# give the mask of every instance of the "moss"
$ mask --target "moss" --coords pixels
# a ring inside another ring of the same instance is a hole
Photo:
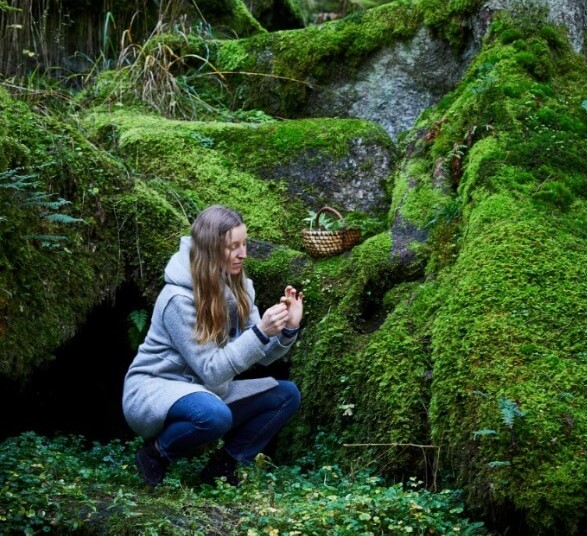
[[[294,31],[278,32],[237,41],[221,42],[215,66],[224,71],[236,71],[243,74],[233,75],[230,80],[238,98],[245,106],[264,109],[275,115],[294,117],[298,114],[307,98],[311,96],[313,85],[322,83],[340,75],[340,65],[344,65],[345,70],[352,72],[371,54],[381,48],[414,36],[423,23],[429,22],[441,37],[458,47],[465,42],[465,20],[477,8],[479,1],[452,3],[448,9],[438,10],[428,2],[411,2],[401,0],[351,15],[342,20]]]
[[[586,315],[586,161],[584,135],[587,118],[581,104],[587,91],[585,66],[551,27],[543,33],[538,28],[502,17],[493,25],[487,41],[456,91],[423,115],[409,141],[409,150],[394,177],[392,214],[399,209],[420,224],[430,224],[426,281],[398,284],[383,254],[389,252],[389,236],[356,248],[350,257],[318,263],[311,276],[308,304],[312,312],[292,372],[308,395],[297,437],[301,445],[320,427],[342,441],[389,444],[363,454],[376,457],[393,476],[428,465],[419,452],[399,452],[390,444],[430,442],[441,448],[440,476],[464,486],[469,507],[495,521],[507,506],[523,511],[532,530],[557,534],[575,534],[587,515],[584,485],[587,409],[585,397]],[[434,191],[432,174],[439,159],[449,163],[458,150],[462,173],[449,166],[444,170],[455,191],[443,194]],[[539,58],[547,70],[541,73],[519,59],[521,50]],[[366,310],[380,310],[384,318],[376,323],[363,321]],[[347,449],[342,455],[349,461],[360,455]],[[378,253],[360,259],[372,247]]]
[[[0,294],[0,373],[5,376],[23,377],[47,360],[56,347],[71,337],[90,309],[114,290],[124,275],[124,268],[119,261],[119,247],[113,208],[113,196],[128,188],[123,169],[105,154],[98,151],[72,128],[45,115],[34,114],[24,103],[15,101],[0,91],[0,154],[4,155],[0,171],[16,177],[31,177],[27,186],[0,189]],[[45,216],[51,212],[83,219],[83,223],[62,223],[49,221]],[[55,201],[60,197],[72,204],[58,210],[41,201]]]
[[[363,433],[362,441],[383,445],[376,449],[378,463],[385,472],[397,478],[415,474],[426,475],[431,470],[435,453],[406,445],[430,445],[427,410],[429,405],[432,374],[432,362],[430,352],[430,321],[438,304],[436,284],[415,282],[396,285],[392,289],[394,303],[381,327],[373,334],[357,358],[357,366],[352,374],[353,391],[362,393],[356,400],[356,419]]]
[[[581,387],[584,382],[585,324],[585,230],[580,228],[584,219],[586,160],[584,133],[587,119],[579,104],[586,91],[585,67],[550,29],[543,35],[536,28],[501,17],[493,26],[484,48],[455,92],[423,117],[419,127],[429,129],[428,144],[423,146],[418,158],[449,158],[454,146],[462,147],[463,172],[457,187],[463,210],[458,246],[452,262],[436,265],[442,306],[433,320],[431,343],[434,366],[430,418],[434,441],[444,447],[446,469],[453,466],[457,477],[468,493],[468,504],[491,516],[508,503],[525,512],[532,529],[562,534],[575,532],[581,519],[586,516],[584,489],[569,477],[571,470],[584,475],[585,401]],[[509,403],[519,411],[509,425],[504,422],[504,405]],[[483,429],[496,431],[489,435],[474,435]]]
[[[384,290],[388,288],[393,274],[393,266],[389,260],[390,239],[388,232],[374,237],[355,247],[351,254],[319,261],[301,282],[305,297],[306,315],[304,335],[293,359],[292,377],[299,382],[302,392],[312,393],[306,400],[299,426],[291,432],[295,438],[291,451],[305,444],[309,437],[322,427],[338,434],[340,440],[354,443],[373,440],[378,416],[369,420],[370,405],[364,400],[372,396],[364,388],[365,377],[362,373],[371,369],[369,362],[373,349],[365,351],[385,316],[381,303]],[[349,452],[345,454],[347,459],[357,459],[357,452]],[[357,408],[357,417],[349,404]]]
[[[146,176],[160,179],[159,188],[168,188],[167,196],[175,196],[177,208],[183,211],[177,198],[195,196],[201,208],[210,204],[221,203],[233,207],[242,213],[247,223],[251,237],[274,242],[285,242],[295,237],[295,229],[299,227],[299,208],[292,217],[283,189],[277,184],[264,182],[252,174],[241,169],[215,149],[216,141],[204,133],[214,131],[216,136],[220,136],[220,129],[193,122],[185,122],[167,120],[157,117],[121,111],[113,114],[95,113],[88,116],[86,122],[93,138],[97,140],[114,135],[119,155],[137,172]],[[190,221],[195,214],[185,214]]]
[[[348,154],[350,143],[360,138],[363,144],[368,145],[374,143],[391,149],[392,143],[386,132],[378,125],[372,122],[353,119],[307,119],[292,121],[282,121],[253,125],[209,124],[203,126],[205,134],[216,141],[215,145],[226,157],[232,159],[253,173],[258,173],[295,162],[301,155],[310,153],[317,160],[340,158]]]
[[[502,194],[489,196],[475,209],[468,226],[468,239],[453,270],[443,282],[446,297],[433,327],[434,373],[432,419],[436,441],[447,447],[469,494],[470,503],[478,506],[509,501],[528,513],[529,522],[538,530],[545,527],[565,533],[576,531],[576,523],[585,513],[585,491],[577,478],[570,478],[568,470],[572,466],[578,475],[586,472],[584,447],[587,437],[584,384],[586,373],[584,364],[586,313],[584,306],[587,289],[585,282],[586,250],[584,241],[536,213],[529,202],[524,203]],[[511,428],[503,424],[498,403],[502,397],[513,401],[527,414]],[[473,440],[474,431],[495,428],[497,436]],[[501,469],[491,469],[490,462],[505,462],[512,464]]]
[[[254,281],[257,294],[256,301],[261,312],[277,302],[288,284],[299,290],[303,289],[302,282],[310,269],[311,262],[308,257],[302,253],[285,247],[278,247],[273,249],[268,257],[264,258],[251,251],[245,263],[247,275]]]
[[[390,144],[389,138],[381,128],[366,121],[350,120],[314,120],[275,122],[257,125],[213,122],[191,122],[167,120],[129,110],[120,110],[113,113],[98,111],[88,114],[84,122],[92,139],[108,147],[115,144],[118,155],[136,172],[148,178],[150,188],[154,188],[189,220],[204,206],[218,202],[234,207],[243,214],[252,238],[288,245],[301,250],[301,231],[305,224],[303,220],[307,213],[300,201],[291,201],[285,181],[280,176],[271,176],[271,180],[265,180],[260,177],[289,162],[295,162],[303,155],[310,155],[318,160],[341,157],[347,153],[351,141],[361,138],[364,143]]]
[[[434,185],[430,163],[427,159],[412,159],[407,166],[397,172],[394,179],[394,187],[392,195],[393,201],[390,211],[391,220],[397,212],[416,225],[421,228],[426,227],[434,217],[451,198],[448,194]]]
[[[299,0],[283,0],[283,9],[287,13],[289,13],[292,20],[291,25],[295,25],[297,27],[302,27],[306,26],[308,16],[305,5]]]
[[[376,295],[383,294],[382,290],[387,288],[393,265],[389,257],[389,253],[391,246],[390,236],[388,232],[384,232],[365,241],[353,250],[348,267],[344,276],[349,278],[349,284],[344,297],[340,302],[339,308],[348,318],[355,320],[363,314],[370,313],[369,309],[372,304],[363,302],[369,297],[365,295],[367,291]]]
[[[390,233],[382,233],[356,247],[350,255],[319,261],[303,280],[307,313],[303,337],[293,358],[292,377],[299,383],[302,393],[306,393],[302,416],[290,432],[289,451],[295,453],[321,429],[337,437],[337,443],[382,444],[378,447],[347,448],[338,452],[339,462],[350,464],[372,463],[374,456],[382,471],[397,478],[419,472],[425,475],[433,458],[424,456],[421,450],[402,447],[406,443],[425,444],[429,441],[426,409],[429,403],[431,370],[430,339],[430,319],[438,305],[437,284],[397,283],[394,279],[394,267],[389,258]]]
[[[134,280],[144,285],[144,293],[152,302],[155,298],[161,286],[164,269],[171,255],[177,250],[180,237],[189,234],[190,221],[182,211],[176,199],[170,201],[148,183],[137,179],[133,190],[119,198],[117,208],[125,218],[120,222],[123,239],[121,246],[126,253],[126,265]]]
[[[168,95],[158,96],[163,100],[167,99],[165,107],[203,116],[210,112],[210,107],[200,106],[203,98],[216,103],[221,108],[241,104],[250,109],[261,109],[279,117],[298,117],[305,101],[311,97],[314,86],[339,77],[343,71],[349,76],[372,54],[381,48],[414,37],[423,24],[429,25],[433,32],[456,48],[462,48],[469,38],[466,30],[468,17],[477,10],[479,2],[475,0],[451,2],[446,6],[427,0],[417,1],[399,0],[319,26],[311,26],[302,29],[267,33],[254,20],[242,2],[238,0],[220,10],[221,1],[203,11],[213,17],[207,20],[221,32],[224,24],[241,39],[204,40],[199,36],[171,32],[158,35],[147,42],[142,50],[144,57],[160,49],[166,51],[166,58],[151,63],[163,68],[158,70],[147,64],[143,68],[140,57],[135,71],[147,75],[134,80],[128,69],[100,77],[95,87],[85,92],[85,99],[97,99],[101,102],[112,102],[112,97],[126,105],[144,99],[145,89],[159,83]],[[176,78],[174,86],[164,86],[170,73]],[[204,72],[201,57],[206,59]],[[226,12],[230,20],[222,20]]]
[[[468,20],[469,16],[480,8],[483,2],[478,0],[452,0],[447,2],[442,0],[427,0],[420,3],[422,7],[424,15],[424,22],[445,39],[452,45],[456,47],[461,47],[466,40],[470,31]]]
[[[196,7],[198,14],[203,17],[206,24],[209,24],[213,32],[219,35],[234,37],[246,37],[266,31],[260,23],[253,15],[242,0],[201,0]]]

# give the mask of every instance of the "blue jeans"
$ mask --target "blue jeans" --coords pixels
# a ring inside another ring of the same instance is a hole
[[[232,403],[228,405],[214,395],[204,392],[196,392],[183,397],[173,404],[168,413],[164,430],[156,437],[161,455],[172,461],[196,454],[201,446],[220,438],[224,438],[224,448],[235,460],[246,465],[251,463],[257,454],[263,450],[270,440],[293,416],[300,406],[300,392],[293,382],[278,380],[279,385],[267,391]]]

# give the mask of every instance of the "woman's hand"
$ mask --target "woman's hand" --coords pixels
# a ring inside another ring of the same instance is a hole
[[[303,292],[298,292],[290,285],[288,285],[285,290],[284,295],[280,301],[287,306],[289,315],[285,327],[291,329],[295,329],[299,327],[303,314]]]
[[[272,306],[265,311],[257,327],[268,337],[274,336],[280,333],[286,326],[290,315],[286,303],[279,303]]]

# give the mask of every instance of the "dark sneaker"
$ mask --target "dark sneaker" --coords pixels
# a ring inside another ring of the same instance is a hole
[[[136,454],[135,458],[140,474],[146,484],[150,486],[154,487],[162,482],[167,472],[170,462],[160,455],[153,442],[152,441],[144,445]]]
[[[223,448],[213,453],[200,474],[200,480],[202,484],[207,484],[214,485],[217,479],[222,479],[232,486],[239,486],[239,481],[236,470],[237,468],[237,463],[235,459],[230,456],[226,450]]]

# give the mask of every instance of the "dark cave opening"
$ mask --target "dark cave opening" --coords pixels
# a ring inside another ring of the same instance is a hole
[[[129,342],[129,313],[138,309],[149,309],[135,284],[125,283],[118,289],[114,300],[100,304],[93,309],[74,337],[54,352],[55,359],[37,370],[25,382],[0,379],[0,402],[3,408],[12,408],[11,412],[4,410],[0,440],[29,430],[49,437],[61,434],[83,435],[88,440],[106,442],[116,438],[124,439],[135,437],[124,420],[121,407],[122,386],[125,373],[135,353]]]

